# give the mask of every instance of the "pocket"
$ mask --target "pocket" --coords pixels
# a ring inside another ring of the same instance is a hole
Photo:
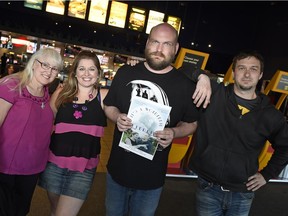
[[[206,190],[210,189],[213,185],[207,181],[200,177],[198,177],[198,179],[197,184],[199,189],[202,190]]]
[[[245,193],[239,193],[242,198],[248,200],[253,200],[255,195],[255,193],[253,192],[249,192]]]

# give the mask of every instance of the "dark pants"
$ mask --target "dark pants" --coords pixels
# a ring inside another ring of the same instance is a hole
[[[0,173],[0,216],[25,216],[28,214],[34,190],[36,186],[39,174],[29,175],[11,175]]]

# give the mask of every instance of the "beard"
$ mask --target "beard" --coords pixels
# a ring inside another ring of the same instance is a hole
[[[237,81],[236,79],[235,82],[235,87],[236,85],[238,89],[242,91],[249,91],[253,88],[253,84],[250,83],[249,86],[247,83],[246,85],[242,83]]]
[[[175,55],[170,55],[167,57],[161,52],[155,52],[149,53],[149,51],[147,50],[145,50],[145,55],[146,61],[150,68],[152,68],[154,70],[162,70],[168,67],[173,62],[174,56]],[[155,61],[157,60],[153,59],[153,56],[159,56],[163,58],[165,59],[161,61]]]
[[[239,85],[239,88],[244,91],[248,91],[252,89],[252,86],[247,86]]]

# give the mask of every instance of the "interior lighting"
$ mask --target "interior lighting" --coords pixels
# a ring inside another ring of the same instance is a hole
[[[12,38],[12,43],[15,44],[22,45],[26,45],[30,42],[29,41],[22,39]]]

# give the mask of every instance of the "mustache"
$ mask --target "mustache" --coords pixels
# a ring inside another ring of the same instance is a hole
[[[159,56],[165,58],[165,55],[161,52],[158,51],[150,53],[150,55]]]

